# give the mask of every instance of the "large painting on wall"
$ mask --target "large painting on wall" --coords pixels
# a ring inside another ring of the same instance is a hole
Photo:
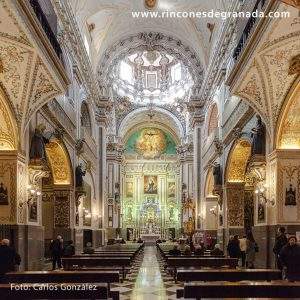
[[[125,187],[125,191],[126,197],[130,197],[129,198],[133,197],[133,182],[126,182]]]
[[[173,139],[170,133],[164,131],[158,128],[149,127],[151,128],[144,128],[137,131],[132,134],[126,142],[125,151],[126,154],[137,154],[141,155],[144,159],[152,159],[160,157],[162,154],[171,155],[176,155],[176,144]]]
[[[176,185],[175,187],[175,182],[168,182],[168,198],[174,198],[175,196],[175,189]]]
[[[157,186],[157,176],[150,176],[146,175],[148,176],[144,176],[144,194],[156,194],[158,193]]]

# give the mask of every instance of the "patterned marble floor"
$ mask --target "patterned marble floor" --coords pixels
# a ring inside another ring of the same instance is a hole
[[[120,299],[123,300],[127,299],[134,300],[159,300],[176,299],[176,289],[180,286],[174,284],[174,282],[168,274],[164,272],[162,262],[160,258],[157,254],[156,247],[154,246],[147,246],[144,251],[144,255],[137,259],[126,281],[122,283],[112,286],[112,290],[118,290],[120,293]]]

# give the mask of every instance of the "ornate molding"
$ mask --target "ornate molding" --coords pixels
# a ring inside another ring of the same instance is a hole
[[[289,67],[289,69],[288,74],[291,75],[296,75],[296,74],[300,75],[300,54],[299,54],[295,56],[290,60]]]

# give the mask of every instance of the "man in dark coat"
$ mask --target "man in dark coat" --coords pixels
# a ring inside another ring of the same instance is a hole
[[[227,248],[228,254],[230,258],[240,258],[241,254],[241,251],[239,243],[238,235],[236,235],[233,237],[231,236],[228,243]]]
[[[282,249],[288,242],[285,232],[285,228],[284,227],[280,227],[278,230],[278,235],[276,238],[275,243],[273,249],[273,251],[276,257],[276,264],[278,268],[278,269],[282,270],[282,267],[281,262],[279,258],[279,254]]]
[[[52,264],[53,268],[51,269],[55,270],[56,268],[56,263],[58,267],[58,268],[62,268],[61,258],[63,253],[63,241],[61,236],[59,234],[56,239],[51,242],[50,246],[50,250],[52,257]]]
[[[300,245],[297,244],[297,241],[296,236],[292,235],[288,237],[288,243],[283,247],[279,254],[279,256],[283,269],[284,274],[287,280],[292,281],[300,281]]]
[[[20,265],[21,261],[20,255],[11,247],[10,246],[10,242],[8,239],[4,239],[1,241],[0,250],[0,282],[2,279],[4,274],[11,271],[15,271],[15,265]]]

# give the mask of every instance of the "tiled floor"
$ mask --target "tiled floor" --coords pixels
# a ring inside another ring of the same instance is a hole
[[[176,286],[172,280],[172,278],[163,271],[163,267],[159,258],[157,255],[156,246],[147,246],[145,248],[143,257],[136,261],[135,266],[134,264],[133,269],[128,276],[128,280],[123,283],[118,284],[112,287],[112,290],[116,290],[120,291],[120,299],[125,300],[125,299],[138,300],[159,300],[176,299],[176,289],[180,286]]]

